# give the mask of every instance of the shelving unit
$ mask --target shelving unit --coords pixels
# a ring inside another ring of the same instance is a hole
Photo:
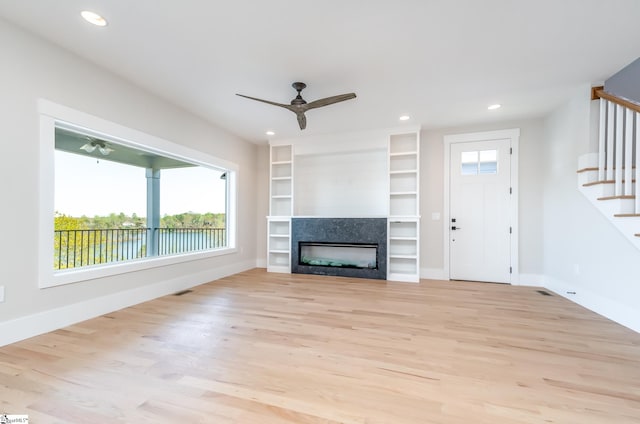
[[[419,131],[391,135],[389,139],[388,153],[389,157],[389,206],[388,229],[388,265],[387,280],[414,282],[419,282],[419,266],[420,262],[419,247],[419,236],[420,232],[419,223],[420,216],[419,211]]]
[[[270,213],[267,219],[268,232],[267,237],[268,243],[267,271],[272,272],[278,272],[289,273],[291,262],[290,254],[291,232],[291,219],[293,208],[293,145],[276,145],[270,147]]]

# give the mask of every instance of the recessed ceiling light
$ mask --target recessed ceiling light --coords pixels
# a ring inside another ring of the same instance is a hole
[[[402,121],[406,121],[410,119],[410,116],[406,115],[403,115],[399,117],[399,120]]]
[[[501,104],[493,104],[489,106],[488,105],[488,110],[495,110],[501,108]]]
[[[269,136],[274,136],[275,134],[275,132],[271,131],[266,131],[266,133],[265,134]]]
[[[107,22],[105,18],[98,14],[94,12],[88,11],[81,11],[81,16],[88,22],[94,25],[103,27],[107,25]]]

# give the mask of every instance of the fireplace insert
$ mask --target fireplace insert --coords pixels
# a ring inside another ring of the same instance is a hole
[[[364,269],[378,269],[377,252],[378,244],[349,243],[311,242],[299,242],[299,256],[298,261],[299,265],[353,268]]]

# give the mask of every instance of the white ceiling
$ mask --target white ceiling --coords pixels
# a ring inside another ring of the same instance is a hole
[[[25,28],[246,139],[259,143],[266,141],[265,130],[274,130],[279,138],[344,131],[397,127],[400,114],[411,115],[410,124],[430,128],[542,116],[557,106],[580,84],[601,82],[640,56],[640,1],[636,0],[285,0],[62,0],[0,0],[0,16]],[[301,133],[294,114],[284,109],[237,97],[235,92],[287,104],[296,95],[290,84],[296,80],[308,83],[303,95],[307,101],[354,91],[358,98],[307,112],[308,128]],[[110,23],[106,28],[93,27],[81,19],[78,12],[88,9],[102,14]],[[488,104],[503,103],[498,111],[487,111]]]

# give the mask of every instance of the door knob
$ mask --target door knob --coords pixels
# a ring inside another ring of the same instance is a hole
[[[460,230],[461,228],[462,227],[453,226],[452,225],[451,230]]]

